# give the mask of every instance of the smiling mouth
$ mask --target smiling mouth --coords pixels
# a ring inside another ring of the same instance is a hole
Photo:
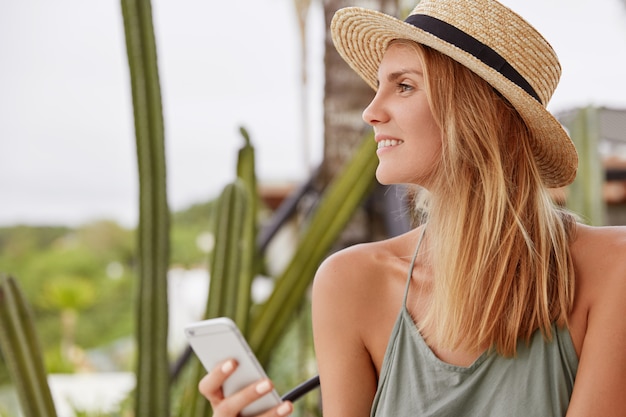
[[[378,141],[378,145],[377,149],[381,149],[383,148],[396,146],[403,143],[404,142],[400,140],[390,139],[386,139],[388,140],[383,140],[379,142]]]

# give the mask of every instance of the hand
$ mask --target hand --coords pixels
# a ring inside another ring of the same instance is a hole
[[[224,362],[215,368],[201,380],[198,387],[201,394],[210,402],[214,412],[213,417],[234,417],[239,416],[242,409],[264,395],[270,392],[273,388],[271,381],[266,379],[257,382],[226,398],[223,395],[222,387],[224,382],[237,368],[237,362],[231,359]],[[257,417],[265,417],[276,416],[283,417],[289,415],[293,410],[293,406],[291,402],[283,402],[283,403],[265,412]]]

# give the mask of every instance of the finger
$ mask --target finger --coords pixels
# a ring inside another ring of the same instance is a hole
[[[255,417],[285,417],[289,415],[293,412],[293,405],[290,401],[286,401],[268,410],[262,414]]]
[[[289,415],[293,412],[293,405],[291,402],[287,401],[288,402],[284,402],[277,406],[272,410],[268,411],[267,416],[274,416],[285,417]]]
[[[269,379],[262,379],[248,386],[220,402],[214,409],[214,416],[232,416],[237,415],[247,406],[272,391],[273,385]],[[261,417],[270,416],[286,416],[292,411],[292,407],[291,403],[283,403],[274,407],[260,415]],[[279,407],[282,414],[279,414]]]
[[[205,376],[200,381],[198,387],[199,391],[205,398],[211,402],[212,406],[218,405],[219,401],[224,399],[222,388],[225,380],[234,372],[237,367],[237,361],[230,359],[219,364]]]

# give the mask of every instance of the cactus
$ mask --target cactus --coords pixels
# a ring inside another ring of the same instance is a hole
[[[239,150],[237,166],[237,180],[225,186],[217,201],[216,208],[213,219],[216,246],[211,254],[209,272],[211,279],[205,316],[208,318],[222,316],[232,317],[245,335],[248,325],[251,301],[250,296],[252,280],[255,272],[254,267],[257,256],[255,247],[256,235],[256,179],[254,169],[254,149],[244,128],[240,128],[246,144]]]
[[[35,330],[31,311],[16,281],[10,277],[1,277],[0,282],[0,348],[4,357],[13,382],[15,386],[23,413],[25,417],[56,417],[56,413],[48,383],[40,346]]]
[[[246,217],[247,213],[246,207],[248,199],[245,187],[241,181],[235,181],[225,187],[217,201],[215,216],[215,240],[216,244],[211,257],[210,268],[210,278],[209,298],[207,302],[206,313],[207,318],[222,316],[228,316],[232,318],[241,326],[242,321],[239,317],[235,317],[237,312],[238,296],[241,292],[249,293],[250,288],[247,284],[252,280],[248,277],[243,277],[242,272],[247,272],[242,269],[241,259],[244,255],[242,251],[244,246]],[[246,293],[245,301],[248,306],[248,297]],[[240,286],[246,288],[239,289]]]
[[[138,354],[135,417],[169,417],[169,370],[167,346],[168,322],[167,295],[167,271],[169,264],[169,214],[166,195],[166,178],[163,121],[157,61],[150,0],[121,0],[132,90],[139,177],[139,217],[138,240],[139,287],[138,291],[137,338]]]
[[[244,146],[238,151],[237,168],[237,174],[238,182],[244,187],[245,201],[245,210],[241,240],[240,255],[241,253],[239,281],[237,297],[237,302],[233,316],[243,334],[247,334],[249,330],[249,322],[251,298],[251,285],[255,275],[258,256],[256,245],[258,200],[255,167],[255,151],[247,131],[241,126],[240,131],[245,141]]]
[[[251,209],[256,196],[254,192],[254,153],[246,133],[242,130],[246,143],[239,153],[238,166],[238,179],[224,188],[217,201],[214,219],[215,246],[210,259],[210,285],[205,317],[230,316],[243,329],[250,329],[247,333],[251,346],[263,364],[267,364],[275,347],[305,296],[317,268],[368,192],[373,183],[377,160],[375,153],[375,143],[371,137],[367,138],[341,173],[328,188],[290,262],[283,274],[277,278],[276,285],[272,294],[265,304],[261,305],[257,314],[250,318],[250,326],[246,327],[245,323],[250,313],[250,287],[254,269],[252,262],[258,255],[254,246],[255,238],[255,212]],[[181,415],[192,417],[211,416],[211,411],[207,401],[198,394],[194,383],[184,394],[185,402]],[[197,381],[206,372],[197,359],[193,358],[192,380]]]
[[[232,318],[245,335],[248,327],[251,301],[251,286],[255,270],[255,261],[257,257],[255,244],[256,238],[256,179],[254,169],[254,149],[250,143],[250,139],[245,129],[240,128],[246,144],[239,150],[237,166],[237,180],[225,186],[217,200],[213,218],[213,230],[216,244],[211,254],[209,262],[210,288],[205,313],[205,318],[224,316]],[[183,394],[187,400],[181,415],[190,416],[210,416],[211,412],[208,402],[198,393],[194,383]],[[195,356],[192,360],[193,381],[198,381],[206,372]]]
[[[205,318],[224,316],[231,317],[240,326],[242,318],[237,315],[238,305],[238,297],[240,293],[247,292],[245,296],[246,317],[242,320],[247,321],[247,309],[250,289],[241,288],[245,282],[250,282],[248,278],[241,279],[242,267],[240,261],[246,211],[246,191],[241,181],[236,182],[226,185],[216,202],[213,220],[213,231],[216,243],[210,257],[209,268],[210,279],[209,292],[205,313]],[[187,386],[184,395],[186,399],[181,415],[192,417],[211,416],[211,410],[209,404],[198,392],[195,383]],[[193,376],[193,381],[198,381],[206,372],[197,358],[193,355],[191,365],[191,372]]]
[[[599,114],[598,109],[593,107],[579,109],[576,116],[569,124],[570,135],[579,153],[579,164],[577,177],[570,187],[570,191],[567,201],[567,207],[583,217],[585,221],[592,225],[599,226],[604,225],[606,209],[602,194],[603,176],[604,172],[598,152],[598,143],[600,139]]]
[[[256,353],[261,363],[267,364],[271,356],[271,352],[285,330],[291,318],[304,297],[318,267],[357,208],[367,194],[374,181],[374,176],[378,161],[375,152],[375,142],[371,137],[367,137],[343,170],[330,185],[318,207],[287,268],[277,279],[275,287],[270,297],[253,319],[249,339],[251,347]]]

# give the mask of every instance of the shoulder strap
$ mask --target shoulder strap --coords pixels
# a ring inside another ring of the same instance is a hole
[[[421,233],[414,253],[411,262],[408,272],[407,282],[406,283],[403,303],[406,307],[406,301],[407,303],[409,289],[415,262],[426,231],[426,224],[425,224]]]

